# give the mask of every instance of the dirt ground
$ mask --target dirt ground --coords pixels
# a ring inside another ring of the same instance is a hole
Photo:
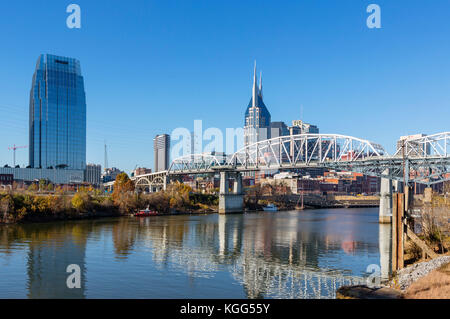
[[[450,299],[450,263],[445,265],[440,268],[433,271],[426,276],[418,280],[412,284],[407,290],[403,298],[412,299]]]

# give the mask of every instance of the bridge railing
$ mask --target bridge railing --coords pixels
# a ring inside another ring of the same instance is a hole
[[[414,157],[450,157],[450,131],[441,133],[425,136],[414,138],[405,139],[402,144],[398,145],[396,153],[393,156],[396,157],[404,156],[409,158]]]
[[[450,165],[450,132],[445,132],[437,134],[406,140],[403,148],[391,156],[387,153],[381,145],[366,140],[344,135],[332,134],[303,134],[278,137],[262,141],[249,145],[230,155],[216,153],[187,155],[174,160],[169,167],[168,174],[209,173],[219,169],[246,170],[275,169],[285,169],[309,167],[324,167],[362,173],[363,174],[402,181],[404,169],[406,164],[410,173],[408,177],[410,181],[432,185],[449,179]],[[408,163],[403,162],[403,156],[409,159]]]
[[[321,164],[328,162],[352,161],[383,156],[387,154],[381,145],[365,140],[348,136],[332,134],[301,134],[297,135],[278,137],[262,141],[246,146],[234,154],[227,165],[250,167],[268,167],[297,166],[317,164]]]
[[[216,168],[226,166],[230,158],[224,154],[218,154],[204,153],[202,154],[191,154],[180,157],[172,161],[168,171],[169,173],[186,172],[206,172]]]

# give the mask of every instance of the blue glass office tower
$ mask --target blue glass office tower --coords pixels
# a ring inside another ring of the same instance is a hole
[[[73,58],[63,57],[46,54],[39,57],[33,77],[30,95],[29,132],[29,163],[32,168],[67,168],[84,170],[86,166],[86,103],[83,77],[81,73],[80,62]]]

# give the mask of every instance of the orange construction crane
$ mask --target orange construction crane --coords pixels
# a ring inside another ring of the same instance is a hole
[[[10,147],[8,147],[8,150],[13,150],[13,161],[14,165],[13,167],[17,166],[16,165],[16,150],[18,149],[27,148],[27,146],[16,146],[14,143],[14,146]]]

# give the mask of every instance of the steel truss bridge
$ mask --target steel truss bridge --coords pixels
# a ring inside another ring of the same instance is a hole
[[[178,175],[216,173],[220,171],[233,171],[240,172],[266,170],[287,170],[316,167],[320,167],[361,173],[365,175],[373,176],[410,183],[415,182],[430,185],[450,180],[450,132],[446,132],[405,140],[394,155],[389,155],[381,145],[359,138],[336,134],[303,134],[278,137],[258,142],[247,146],[231,155],[199,154],[187,155],[176,159],[172,162],[166,175]]]

